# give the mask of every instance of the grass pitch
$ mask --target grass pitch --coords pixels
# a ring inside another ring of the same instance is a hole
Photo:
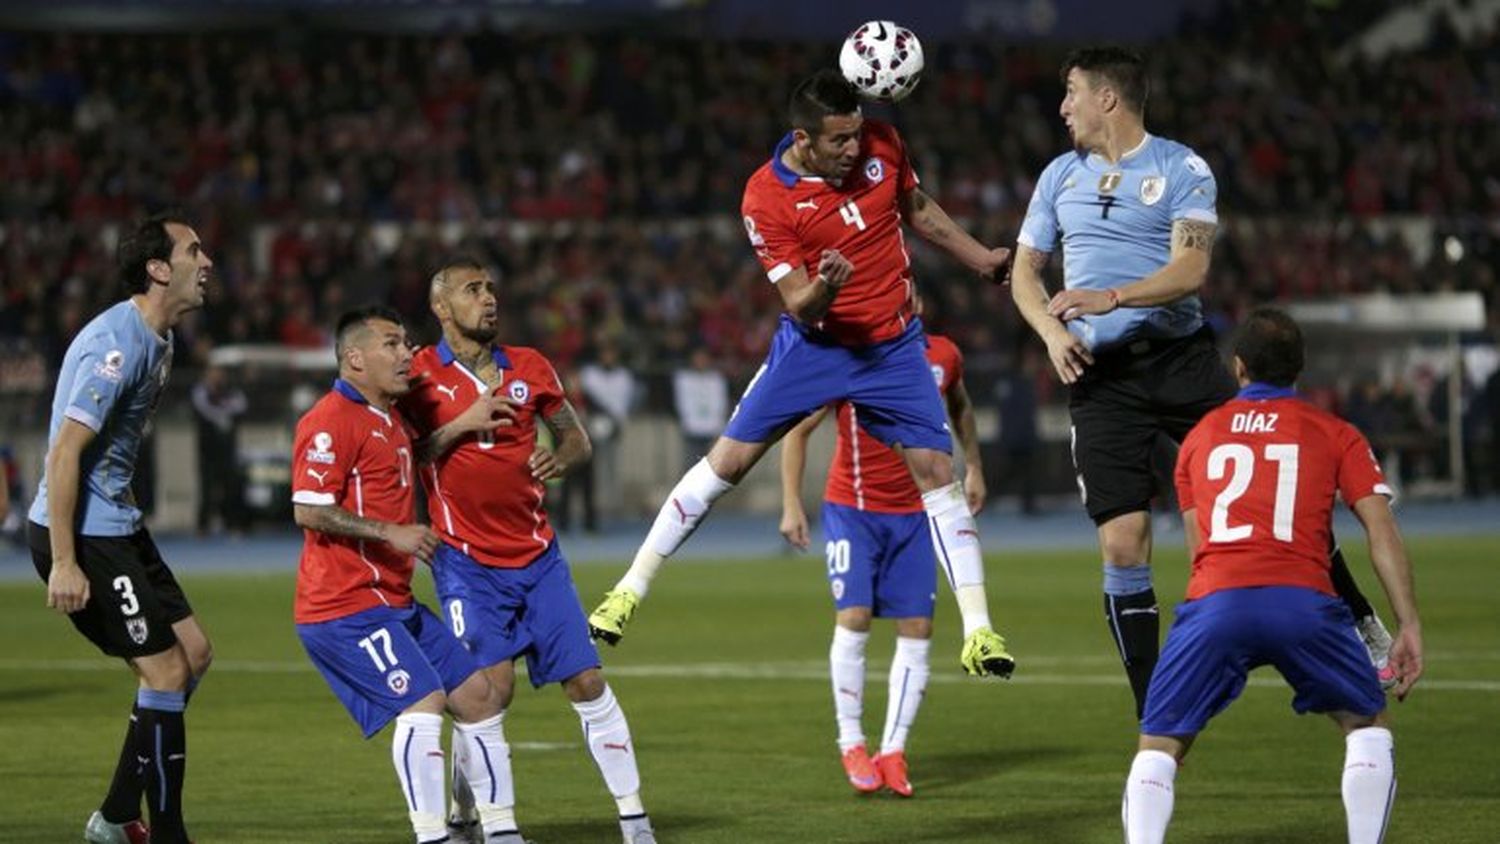
[[[857,797],[844,782],[837,757],[825,665],[832,616],[820,556],[712,564],[671,563],[619,648],[604,650],[606,670],[631,722],[642,769],[645,797],[662,841],[672,844],[787,842],[1119,842],[1119,795],[1135,744],[1130,696],[1101,618],[1097,562],[1090,552],[996,554],[988,562],[992,611],[1021,665],[1013,682],[969,680],[956,668],[960,636],[950,596],[940,594],[932,684],[908,747],[916,798]],[[188,820],[198,842],[405,842],[412,839],[390,764],[388,732],[366,743],[301,652],[290,622],[292,578],[285,574],[193,575],[190,561],[175,561],[189,595],[216,646],[217,661],[189,710]],[[1405,704],[1394,706],[1400,786],[1388,842],[1500,842],[1500,722],[1499,540],[1479,538],[1413,541],[1428,652],[1428,677]],[[123,667],[102,657],[47,609],[37,581],[0,581],[0,841],[78,842],[83,822],[108,786],[134,684]],[[1344,840],[1339,785],[1343,742],[1327,718],[1294,716],[1280,678],[1262,669],[1244,696],[1201,737],[1177,783],[1175,842],[1323,842]],[[583,745],[576,717],[558,690],[524,687],[507,717],[523,832],[542,844],[603,844],[619,840],[611,802]],[[870,652],[866,731],[878,743],[893,632],[878,624]],[[1164,604],[1182,593],[1185,568],[1180,550],[1162,548],[1156,576]],[[592,605],[619,573],[615,567],[584,566],[574,570],[586,605]],[[1351,548],[1351,562],[1367,592],[1379,594],[1361,549]]]

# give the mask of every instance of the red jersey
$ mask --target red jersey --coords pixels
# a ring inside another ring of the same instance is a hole
[[[904,144],[894,128],[875,119],[863,122],[860,160],[840,185],[793,172],[780,159],[792,142],[790,133],[778,144],[771,159],[750,176],[743,195],[742,216],[750,241],[772,284],[800,267],[815,276],[823,250],[836,249],[853,264],[853,273],[817,327],[845,345],[865,345],[900,336],[910,318],[912,287],[909,256],[904,244],[900,198],[918,186],[918,179],[908,159]]]
[[[850,402],[840,402],[837,407],[838,428],[834,454],[823,496],[827,502],[880,513],[910,513],[923,511],[921,495],[904,460],[897,452],[866,432],[860,424],[857,409]],[[943,336],[928,334],[926,354],[939,391],[945,398],[951,388],[962,379],[963,355],[952,341]]]
[[[348,383],[341,380],[298,421],[294,438],[292,479],[293,500],[296,504],[340,507],[368,519],[401,524],[412,523],[414,515],[411,443],[399,415],[374,408]],[[413,558],[392,549],[389,545],[306,530],[299,566],[294,607],[295,623],[314,623],[340,618],[378,606],[405,607],[412,603],[410,584],[414,565]]]
[[[519,404],[513,425],[465,437],[420,472],[428,502],[430,522],[443,540],[482,564],[503,568],[524,568],[549,546],[554,537],[545,509],[546,485],[534,480],[527,463],[537,444],[538,421],[556,413],[565,401],[563,388],[550,362],[535,349],[498,345],[491,350],[503,378],[497,389]],[[445,341],[417,352],[412,364],[412,376],[426,375],[399,403],[417,438],[424,437],[461,415],[489,386],[457,359]]]
[[[1228,588],[1281,585],[1302,586],[1335,595],[1329,572],[1332,515],[1336,493],[1350,505],[1372,494],[1392,494],[1366,440],[1352,425],[1295,397],[1290,391],[1254,385],[1203,418],[1183,442],[1176,467],[1176,483],[1182,510],[1195,510],[1200,542],[1192,564],[1187,596],[1191,600]]]

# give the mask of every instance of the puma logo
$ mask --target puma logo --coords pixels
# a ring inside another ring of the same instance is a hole
[[[456,400],[457,385],[450,386],[436,385],[435,389],[447,395],[450,401]]]
[[[383,441],[389,442],[387,435],[382,431],[378,429],[372,429],[371,434],[372,436],[380,439]]]
[[[628,754],[630,751],[628,740],[622,743],[615,743],[605,742],[601,745],[604,749],[617,750]]]
[[[327,471],[320,473],[309,467],[306,469],[306,473],[311,476],[321,485],[325,482]]]
[[[857,691],[840,687],[838,690],[840,694],[848,696],[856,700],[858,700],[860,696]]]
[[[794,210],[818,210],[819,206],[813,201],[809,200],[807,201],[800,201],[795,203]]]
[[[976,530],[966,529],[959,529],[955,532],[957,536],[968,536],[978,540],[979,536],[978,532]]]
[[[689,520],[701,515],[701,511],[698,513],[689,513],[681,504],[678,499],[673,498],[672,503],[680,515],[681,523],[685,525],[689,523]]]

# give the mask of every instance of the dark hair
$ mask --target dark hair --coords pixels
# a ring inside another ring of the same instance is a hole
[[[1149,95],[1149,83],[1146,76],[1144,61],[1138,53],[1121,47],[1107,46],[1078,49],[1072,52],[1065,59],[1060,71],[1060,76],[1065,86],[1070,71],[1075,68],[1092,76],[1100,77],[1113,88],[1126,106],[1137,115],[1144,116]]]
[[[170,210],[157,213],[138,223],[120,238],[116,252],[116,259],[121,282],[133,294],[142,293],[150,288],[151,281],[147,273],[147,264],[153,260],[169,261],[175,244],[167,228],[168,222],[187,226],[191,225],[180,212]]]
[[[857,89],[836,70],[824,69],[813,74],[797,85],[790,98],[788,109],[788,117],[791,127],[802,130],[816,138],[821,132],[824,118],[833,115],[850,115],[859,111],[860,101]]]
[[[1270,307],[1260,307],[1248,315],[1239,329],[1234,344],[1234,354],[1244,365],[1251,380],[1282,387],[1289,387],[1296,381],[1304,366],[1304,348],[1302,332],[1296,322],[1284,311]]]
[[[368,322],[374,320],[387,321],[405,327],[401,314],[388,306],[376,304],[348,310],[339,317],[335,331],[335,353],[337,362],[341,365],[347,348],[366,327]]]

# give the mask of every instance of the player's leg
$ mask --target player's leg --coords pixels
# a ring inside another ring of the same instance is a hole
[[[829,650],[829,672],[837,731],[837,743],[845,773],[852,787],[861,792],[879,791],[882,783],[867,749],[862,722],[866,669],[865,655],[873,612],[875,579],[883,549],[878,515],[843,505],[825,502],[821,507],[822,526],[825,542],[826,571],[836,611],[835,626]]]
[[[1276,604],[1262,615],[1266,630],[1284,631],[1277,651],[1268,659],[1294,689],[1293,709],[1298,712],[1327,712],[1346,732],[1346,753],[1342,785],[1350,844],[1376,844],[1383,836],[1396,788],[1392,735],[1385,725],[1386,700],[1365,648],[1353,628],[1353,619],[1344,601],[1308,589],[1280,588],[1263,590]]]
[[[884,785],[899,796],[910,797],[913,793],[905,753],[906,741],[924,699],[930,673],[930,645],[936,586],[935,552],[924,513],[879,515],[885,530],[882,545],[884,552],[876,579],[875,615],[895,620],[897,640],[888,680],[887,708],[880,751],[875,761]]]
[[[490,672],[482,669],[460,640],[433,614],[420,605],[409,627],[443,682],[448,710],[453,716],[452,759],[454,803],[467,803],[468,813],[460,806],[460,828],[455,831],[451,809],[448,823],[450,835],[456,841],[480,840],[492,844],[522,844],[514,813],[514,790],[510,764],[510,749],[503,734],[503,716],[514,682],[513,662],[507,661],[496,667],[496,674],[506,679],[504,688],[490,679]],[[466,813],[474,818],[471,825],[461,823]]]
[[[1337,711],[1329,714],[1345,732],[1346,752],[1341,780],[1341,792],[1346,812],[1347,833],[1350,844],[1378,844],[1383,840],[1396,794],[1397,784],[1392,733],[1388,728],[1384,713],[1372,717],[1351,712]]]
[[[309,658],[368,739],[394,721],[391,749],[392,763],[417,842],[436,842],[448,839],[444,815],[446,765],[441,742],[444,681],[409,628],[417,611],[413,608],[400,609],[379,607],[330,621],[297,625],[297,632]]]
[[[503,730],[504,715],[512,700],[515,683],[514,655],[530,645],[516,619],[525,602],[526,570],[504,570],[484,566],[444,543],[435,553],[432,568],[440,607],[449,627],[443,633],[457,638],[479,666],[495,697],[496,712],[472,720],[457,715],[452,736],[452,797],[448,817],[449,828],[456,840],[463,840],[494,830],[496,841],[509,841],[503,835],[515,836],[514,784],[509,749]]]
[[[146,799],[151,821],[150,840],[156,844],[186,844],[188,838],[182,813],[182,793],[186,770],[187,741],[184,714],[191,671],[184,649],[175,643],[164,652],[134,657],[132,663],[140,678],[141,686],[137,694],[135,743],[144,774]]]
[[[1243,691],[1250,665],[1257,663],[1254,638],[1260,625],[1259,606],[1244,606],[1247,590],[1228,590],[1180,605],[1150,683],[1140,727],[1141,736],[1122,799],[1122,816],[1127,844],[1155,844],[1162,841],[1175,805],[1174,782],[1178,764],[1199,732]]]
[[[1150,558],[1152,548],[1150,504],[1157,485],[1152,470],[1152,451],[1160,435],[1160,423],[1130,369],[1122,367],[1116,371],[1087,378],[1075,385],[1069,401],[1072,420],[1072,455],[1085,508],[1096,525],[1103,570],[1103,604],[1106,623],[1130,682],[1138,719],[1144,713],[1148,685],[1158,657],[1160,635],[1158,602],[1153,587]]]
[[[579,717],[586,743],[608,789],[615,800],[624,841],[628,844],[655,844],[654,833],[640,794],[641,782],[636,760],[635,747],[625,714],[613,692],[597,668],[591,668],[567,678],[562,684],[564,691]]]
[[[722,436],[717,440],[707,456],[688,471],[671,491],[627,572],[589,617],[592,636],[615,645],[664,561],[678,550],[697,528],[717,500],[731,490],[792,425],[826,403],[844,397],[847,370],[853,365],[849,349],[808,343],[797,325],[784,318],[765,362],[748,385]]]

